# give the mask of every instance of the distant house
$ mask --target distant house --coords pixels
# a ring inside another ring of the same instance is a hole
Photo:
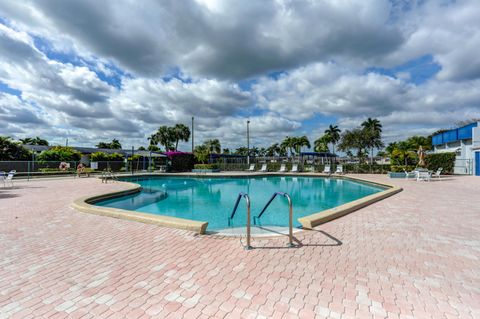
[[[480,122],[476,122],[437,134],[432,137],[432,144],[434,147],[434,153],[451,152],[456,152],[456,160],[454,170],[454,174],[474,174],[480,177]]]

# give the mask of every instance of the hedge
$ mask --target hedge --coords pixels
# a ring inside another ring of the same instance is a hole
[[[442,174],[443,173],[453,174],[454,165],[456,157],[456,154],[453,152],[446,152],[444,153],[440,153],[430,154],[426,155],[425,159],[426,165],[429,170],[435,171],[442,166],[443,170]]]
[[[217,164],[195,164],[194,167],[196,169],[202,169],[206,170],[217,169],[219,168]]]
[[[181,154],[170,154],[168,157],[171,162],[169,166],[169,170],[173,172],[190,172],[194,167],[194,158],[193,154],[189,153],[185,153]]]

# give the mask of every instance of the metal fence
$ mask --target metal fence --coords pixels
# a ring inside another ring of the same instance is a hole
[[[456,159],[454,165],[453,172],[454,174],[465,175],[473,175],[473,166],[474,162],[473,159]]]
[[[93,162],[86,164],[82,163],[83,168],[78,169],[78,165],[82,162],[78,161],[0,161],[0,171],[9,172],[15,169],[17,177],[23,177],[30,178],[50,176],[68,176],[87,175],[100,174],[105,171],[110,171],[120,173],[130,173],[147,172],[166,171],[167,169],[165,161],[150,159],[143,160],[143,159],[123,161],[103,161]]]

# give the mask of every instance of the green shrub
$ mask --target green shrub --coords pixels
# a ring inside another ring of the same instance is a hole
[[[404,172],[404,170],[408,172],[414,171],[415,167],[414,165],[391,165],[390,171],[393,172]]]
[[[102,152],[95,152],[90,155],[90,161],[96,162],[105,161],[123,161],[124,157],[122,154],[117,153],[109,154]]]
[[[56,146],[48,150],[43,151],[37,158],[40,162],[53,161],[63,162],[75,161],[79,161],[81,158],[81,153],[75,150],[72,147]]]
[[[216,164],[195,164],[194,167],[194,169],[203,169],[205,170],[218,169],[218,165]]]
[[[443,170],[443,174],[444,173],[452,174],[456,157],[456,154],[453,152],[446,152],[444,153],[427,154],[425,158],[426,165],[429,170],[435,171],[442,166]]]
[[[12,141],[10,137],[0,136],[0,161],[10,161],[31,160],[31,152],[22,146],[20,143]]]

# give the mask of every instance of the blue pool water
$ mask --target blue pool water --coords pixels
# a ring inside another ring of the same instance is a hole
[[[365,183],[343,179],[316,177],[271,176],[267,177],[218,178],[168,177],[147,177],[127,178],[123,180],[140,184],[143,188],[140,193],[97,202],[96,205],[118,208],[153,214],[164,215],[201,221],[207,221],[209,230],[221,229],[232,227],[244,226],[246,222],[246,206],[243,200],[229,227],[228,220],[239,192],[244,192],[250,195],[251,203],[251,214],[253,223],[253,216],[257,216],[275,191],[287,192],[292,197],[294,220],[295,226],[300,226],[297,219],[304,216],[337,206],[385,190],[381,187]],[[259,223],[264,226],[288,226],[288,204],[286,199],[282,197],[277,197],[261,217]]]

